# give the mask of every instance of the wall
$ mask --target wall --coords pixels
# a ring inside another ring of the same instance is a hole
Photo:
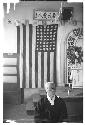
[[[46,1],[41,2],[43,1],[30,1],[28,2],[21,2],[16,4],[16,8],[14,12],[13,7],[13,3],[10,9],[10,11],[7,15],[5,12],[4,21],[4,30],[5,34],[4,53],[7,52],[12,52],[16,53],[17,49],[15,48],[17,48],[16,43],[17,43],[16,36],[16,31],[15,20],[18,20],[22,22],[23,24],[24,20],[24,19],[28,19],[29,20],[29,24],[32,24],[33,22],[33,10],[36,9],[54,10],[58,11],[60,7],[61,3],[57,1],[58,2],[54,1],[55,2],[51,1],[48,2]],[[64,86],[64,80],[63,76],[64,70],[64,65],[63,67],[64,62],[63,58],[64,56],[63,54],[64,50],[64,46],[63,46],[67,36],[70,31],[76,27],[78,27],[80,24],[82,27],[83,13],[82,3],[71,3],[63,2],[63,7],[69,7],[67,6],[74,7],[74,11],[73,18],[78,21],[78,22],[77,26],[74,26],[70,24],[66,24],[61,26],[60,24],[58,28],[57,45],[57,51],[56,62],[57,60],[56,67],[57,75],[56,77],[58,86]],[[10,24],[8,24],[8,19],[10,19],[12,23]]]

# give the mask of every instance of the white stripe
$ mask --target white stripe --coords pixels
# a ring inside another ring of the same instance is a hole
[[[41,52],[38,52],[38,88],[41,88]]]
[[[22,88],[22,84],[23,76],[23,28],[21,24],[20,29],[20,66],[19,64],[20,68],[19,66],[20,70],[20,88]]]
[[[26,88],[29,88],[29,25],[27,25],[26,28]]]
[[[50,52],[50,81],[53,81],[53,75],[54,63],[54,52]]]
[[[33,26],[33,30],[32,41],[32,88],[35,88],[35,51],[36,39],[36,27]]]
[[[47,81],[47,52],[44,52],[44,85]]]

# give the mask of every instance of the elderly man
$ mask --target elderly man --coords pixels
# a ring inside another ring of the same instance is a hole
[[[48,82],[45,84],[46,96],[44,96],[40,99],[35,108],[35,115],[34,119],[35,117],[35,122],[39,122],[41,123],[43,122],[52,123],[65,122],[65,120],[67,117],[67,111],[65,103],[61,98],[56,96],[55,94],[56,90],[55,84],[52,82]]]

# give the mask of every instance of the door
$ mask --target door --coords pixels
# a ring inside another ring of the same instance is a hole
[[[3,58],[4,62],[3,67],[3,103],[6,104],[20,104],[21,102],[21,93],[20,84],[20,80],[19,65],[20,49],[20,28],[21,27],[17,26],[17,53],[3,53]]]

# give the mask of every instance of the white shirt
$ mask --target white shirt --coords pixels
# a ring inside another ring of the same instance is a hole
[[[55,96],[54,94],[54,97],[51,99],[48,95],[47,93],[47,98],[51,104],[52,105],[54,105]]]

